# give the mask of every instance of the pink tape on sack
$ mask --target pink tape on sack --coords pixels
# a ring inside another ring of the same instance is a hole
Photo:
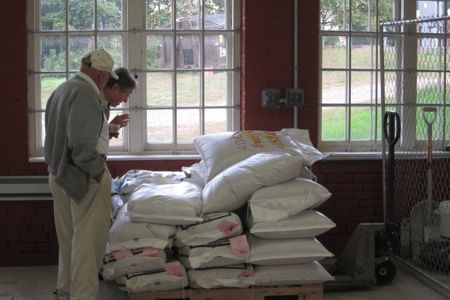
[[[250,277],[254,275],[255,274],[255,270],[254,272],[253,268],[248,268],[250,269],[247,269],[243,271],[238,274],[238,278],[245,277]]]
[[[232,233],[233,229],[240,226],[238,225],[240,224],[233,223],[229,221],[225,220],[224,220],[215,226],[220,230],[220,231],[226,235]]]
[[[247,239],[245,235],[240,235],[229,239],[232,252],[233,251],[242,254],[247,255],[251,252],[250,251],[249,245]]]
[[[184,277],[181,265],[179,261],[174,261],[166,263],[165,268],[166,273],[172,276],[180,277]]]
[[[129,250],[115,250],[117,251],[112,251],[112,254],[116,261],[124,260],[125,259],[133,256],[133,253]]]
[[[156,248],[150,247],[145,247],[147,248],[143,248],[143,255],[149,257],[158,257],[160,256],[160,252],[161,250]]]

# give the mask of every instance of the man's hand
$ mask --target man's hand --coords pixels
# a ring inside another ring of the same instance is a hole
[[[98,175],[93,177],[94,180],[99,183],[101,182],[104,172],[104,170],[102,173]]]
[[[124,114],[120,115],[116,115],[113,119],[109,124],[109,137],[110,139],[114,137],[114,138],[118,138],[119,134],[119,130],[123,127],[124,127],[128,125],[129,118],[129,114]]]
[[[111,124],[115,124],[120,126],[119,129],[128,125],[129,119],[129,114],[123,114],[119,115],[116,115],[110,123]]]

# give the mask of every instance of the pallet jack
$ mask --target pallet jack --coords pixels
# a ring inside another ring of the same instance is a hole
[[[390,284],[396,276],[397,270],[395,265],[389,257],[391,253],[398,251],[399,247],[400,235],[398,226],[395,222],[394,209],[394,165],[395,145],[398,141],[400,137],[400,119],[398,113],[394,112],[386,112],[383,116],[383,130],[384,136],[389,147],[388,150],[389,154],[387,163],[388,171],[387,178],[385,210],[385,223],[361,223],[357,226],[350,239],[344,248],[343,252],[331,266],[324,264],[328,272],[335,277],[334,281],[324,283],[324,290],[340,290]]]

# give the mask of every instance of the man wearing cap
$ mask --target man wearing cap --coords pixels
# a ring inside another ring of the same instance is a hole
[[[45,126],[46,132],[44,150],[49,173],[49,184],[53,197],[55,226],[59,245],[59,258],[57,284],[55,294],[56,299],[85,300],[96,300],[98,291],[98,275],[107,242],[110,223],[111,201],[111,177],[104,160],[106,153],[102,152],[101,136],[109,136],[108,123],[104,115],[99,95],[110,77],[118,78],[113,69],[114,63],[110,54],[102,49],[96,49],[86,54],[81,61],[80,72],[60,85],[51,95],[48,100],[45,113]]]

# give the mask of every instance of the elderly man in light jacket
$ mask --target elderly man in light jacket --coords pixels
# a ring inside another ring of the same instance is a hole
[[[108,146],[102,144],[110,138],[102,139],[103,136],[109,137],[108,123],[103,111],[99,95],[110,77],[119,78],[113,70],[114,64],[111,54],[100,48],[88,53],[82,58],[80,72],[60,85],[50,96],[45,110],[45,159],[48,165],[50,188],[53,196],[55,225],[59,244],[59,259],[57,283],[55,294],[56,299],[87,300],[96,300],[98,292],[98,274],[107,243],[110,221],[111,199],[111,177],[105,162]]]

